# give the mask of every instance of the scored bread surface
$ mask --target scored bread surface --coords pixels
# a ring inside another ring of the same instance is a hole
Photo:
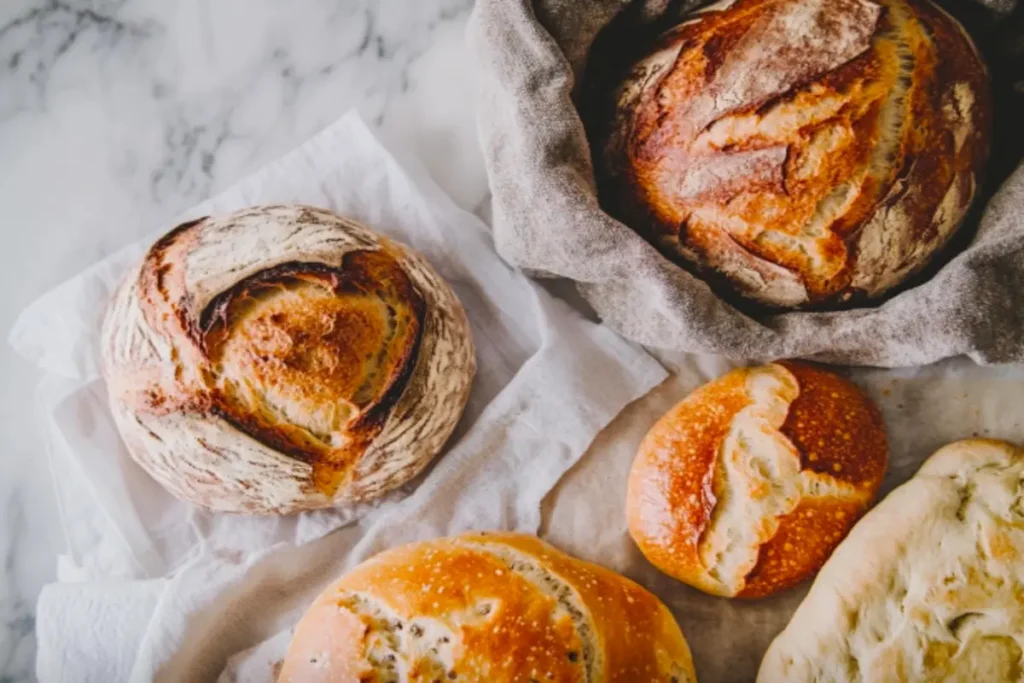
[[[926,0],[737,0],[710,6],[667,33],[635,67],[617,94],[617,110],[604,144],[605,200],[615,214],[659,245],[666,254],[692,266],[721,286],[764,305],[790,307],[881,296],[924,266],[955,232],[975,195],[988,146],[990,110],[986,70],[969,38],[955,20]]]
[[[387,551],[358,566],[321,595],[299,623],[281,673],[280,683],[319,682],[491,681],[495,683],[559,681],[623,683],[638,681],[695,682],[689,649],[671,614],[656,598],[641,587],[605,569],[571,558],[530,535],[473,533],[457,537],[419,543]]]
[[[1022,680],[1024,666],[1024,451],[1011,443],[985,440],[969,440],[951,444],[937,451],[909,481],[892,492],[856,525],[822,570],[786,628],[772,643],[760,667],[757,683],[808,682],[899,682],[998,683]]]
[[[462,412],[475,368],[474,350],[465,313],[450,288],[422,258],[409,249],[330,212],[305,206],[264,206],[183,224],[156,242],[118,289],[103,325],[103,361],[114,417],[133,457],[175,495],[211,510],[284,513],[373,498],[413,477],[441,449]]]
[[[869,504],[881,483],[887,460],[886,435],[877,409],[853,384],[835,374],[804,364],[785,361],[758,367],[737,369],[693,392],[658,421],[642,442],[628,482],[627,511],[630,532],[647,558],[664,572],[710,593],[725,596],[759,597],[788,587],[812,575]]]

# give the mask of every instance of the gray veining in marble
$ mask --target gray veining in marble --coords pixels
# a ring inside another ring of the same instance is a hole
[[[463,31],[471,0],[68,0],[64,1],[6,0],[0,4],[0,271],[0,328],[7,330],[25,304],[78,270],[297,145],[354,106],[395,147],[422,160],[441,185],[463,206],[475,210],[486,202],[486,182],[477,148]],[[33,611],[39,588],[54,577],[54,559],[62,546],[40,427],[34,423],[32,396],[38,373],[4,346],[0,359],[4,445],[0,460],[0,683],[34,679]]]

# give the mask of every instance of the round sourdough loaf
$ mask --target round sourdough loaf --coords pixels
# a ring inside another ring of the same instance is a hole
[[[616,109],[603,140],[602,201],[611,212],[656,244],[669,257],[692,268],[719,289],[770,307],[824,306],[880,297],[926,266],[958,228],[976,192],[989,143],[990,105],[986,70],[972,42],[956,20],[926,0],[728,0],[706,8],[662,36],[616,91]]]
[[[758,367],[737,369],[693,392],[658,421],[641,444],[628,481],[627,512],[630,533],[648,560],[667,574],[716,596],[760,597],[794,585],[814,573],[867,508],[881,484],[887,461],[886,435],[879,411],[852,383],[832,373],[804,364],[785,361]]]
[[[387,551],[358,566],[321,594],[298,624],[278,683],[436,682],[541,683],[636,683],[641,682],[692,683],[696,680],[687,643],[669,611],[655,596],[631,581],[598,566],[571,558],[532,536],[507,533],[474,533],[413,544]]]
[[[438,453],[462,414],[475,368],[474,350],[465,313],[448,284],[415,252],[326,210],[300,206],[264,206],[184,223],[156,242],[118,288],[103,325],[103,365],[114,417],[132,456],[155,478],[176,496],[210,510],[285,513],[371,499],[411,479]]]
[[[933,454],[914,477],[888,495],[854,527],[823,568],[790,622],[768,649],[756,678],[759,683],[863,682],[878,681],[969,683],[1021,681],[1024,646],[1024,486],[1024,450],[1007,442],[974,439],[950,444]]]

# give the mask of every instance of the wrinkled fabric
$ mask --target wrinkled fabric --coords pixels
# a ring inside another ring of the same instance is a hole
[[[36,613],[38,679],[47,683],[122,683],[204,681],[272,683],[289,632],[318,591],[343,571],[376,552],[406,542],[480,529],[538,530],[541,500],[617,413],[665,379],[667,371],[645,351],[606,328],[585,319],[500,260],[480,219],[460,209],[413,161],[401,166],[355,114],[349,114],[292,152],[171,223],[259,204],[297,202],[334,209],[418,250],[452,286],[465,307],[476,343],[478,370],[464,415],[448,446],[423,474],[375,502],[280,516],[255,516],[206,512],[176,499],[135,463],[122,442],[107,403],[107,391],[99,372],[100,324],[106,304],[123,273],[169,225],[101,261],[34,302],[22,313],[10,335],[11,346],[46,372],[36,395],[68,550],[59,557],[58,581],[43,588]],[[273,634],[274,656],[256,646]]]
[[[981,364],[1024,361],[1024,323],[1016,302],[1024,280],[1024,167],[1020,167],[1020,121],[1024,119],[1024,14],[1013,0],[950,0],[942,3],[972,31],[992,73],[996,121],[987,185],[959,235],[960,247],[929,279],[873,306],[840,311],[748,315],[717,296],[702,280],[670,261],[630,228],[603,212],[598,203],[590,148],[577,105],[592,43],[610,22],[655,23],[683,13],[696,3],[674,0],[534,0],[479,0],[470,23],[469,41],[479,72],[479,126],[493,194],[494,232],[500,255],[535,275],[570,278],[604,321],[629,338],[654,347],[756,360],[803,356],[826,362],[893,367],[918,365],[964,354]],[[624,49],[629,46],[607,40],[602,48]]]

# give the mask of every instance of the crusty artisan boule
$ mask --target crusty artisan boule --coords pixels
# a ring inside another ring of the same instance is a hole
[[[399,547],[375,556],[343,576],[316,600],[297,626],[278,683],[443,682],[534,683],[695,683],[689,648],[670,612],[656,597],[638,585],[606,569],[570,557],[532,536],[508,533],[472,533]]]
[[[301,206],[263,206],[185,223],[156,242],[118,288],[103,324],[103,366],[115,420],[133,457],[174,495],[211,510],[284,513],[370,499],[398,486],[417,474],[443,446],[462,413],[475,369],[474,349],[465,313],[452,291],[424,259],[410,249],[326,210]]]
[[[760,597],[794,585],[813,574],[869,505],[881,483],[887,462],[887,440],[881,417],[874,405],[847,379],[808,364],[784,361],[758,367],[737,369],[697,389],[662,417],[643,440],[629,476],[627,501],[629,531],[649,561],[667,574],[714,595]]]
[[[660,247],[664,254],[692,268],[719,289],[771,307],[825,306],[880,297],[926,266],[958,228],[975,194],[989,145],[990,105],[986,70],[972,42],[957,21],[927,0],[728,0],[706,8],[663,35],[631,71],[614,95],[617,105],[596,154],[601,173],[601,199],[608,210]]]
[[[854,527],[823,568],[790,622],[766,652],[757,679],[758,683],[808,683],[820,681],[839,683],[898,681],[910,683],[998,683],[1021,680],[1024,638],[1024,450],[1007,442],[975,439],[952,443],[933,454],[914,477],[888,495]]]

